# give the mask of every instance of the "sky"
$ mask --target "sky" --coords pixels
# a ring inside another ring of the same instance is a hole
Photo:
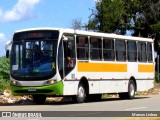
[[[70,28],[72,23],[73,19],[81,19],[82,23],[83,24],[88,22],[88,18],[91,14],[91,10],[90,9],[94,8],[96,0],[0,0],[0,57],[5,55],[5,46],[6,42],[12,40],[13,35],[16,30],[19,30],[28,28],[45,27],[66,28]]]

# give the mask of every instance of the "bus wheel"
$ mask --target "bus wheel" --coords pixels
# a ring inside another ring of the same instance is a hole
[[[86,95],[86,91],[84,85],[80,83],[78,87],[77,94],[77,95],[72,97],[73,101],[73,102],[78,103],[83,103],[85,101]]]
[[[130,80],[129,83],[128,88],[128,92],[126,93],[119,93],[120,100],[121,99],[133,99],[134,98],[136,89],[135,84],[133,80]]]
[[[129,99],[133,99],[135,95],[136,89],[135,84],[133,80],[130,80],[128,88],[128,97]]]
[[[32,95],[33,101],[37,104],[44,104],[46,100],[46,96],[42,95]]]

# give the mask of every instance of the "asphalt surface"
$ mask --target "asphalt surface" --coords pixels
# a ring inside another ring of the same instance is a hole
[[[37,105],[33,103],[27,104],[14,104],[2,105],[1,104],[0,109],[2,115],[2,112],[12,112],[14,119],[18,120],[23,118],[16,117],[15,118],[16,114],[13,115],[13,113],[23,113],[24,120],[35,120],[44,119],[43,117],[50,117],[46,119],[51,119],[53,120],[57,118],[59,120],[70,120],[74,119],[78,120],[83,118],[83,120],[102,120],[100,119],[107,120],[118,120],[123,118],[124,117],[156,117],[160,115],[160,95],[151,95],[147,96],[139,96],[134,99],[130,100],[121,100],[118,98],[109,98],[94,102],[88,102],[81,104],[75,104],[71,101],[70,100],[59,102],[54,102],[46,103],[43,105]],[[26,118],[31,114],[37,113],[38,117],[34,118]]]

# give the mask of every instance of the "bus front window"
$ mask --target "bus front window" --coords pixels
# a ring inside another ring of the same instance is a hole
[[[55,62],[56,64],[56,56],[57,44],[57,40],[29,40],[31,41],[24,40],[23,41],[15,42],[13,44],[11,56],[11,71],[12,75],[18,77],[31,78],[39,78],[46,77],[52,75],[56,73]]]

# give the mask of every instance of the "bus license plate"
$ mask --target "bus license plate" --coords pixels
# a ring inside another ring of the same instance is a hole
[[[36,88],[29,88],[28,91],[31,92],[35,92],[36,90]]]

